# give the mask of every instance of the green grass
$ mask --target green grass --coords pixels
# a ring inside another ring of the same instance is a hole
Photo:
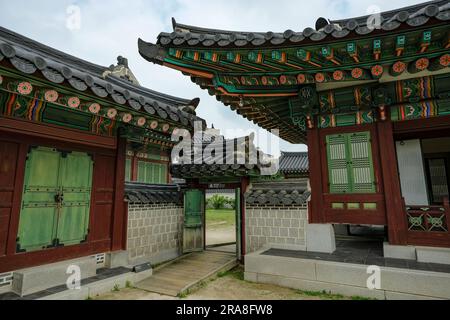
[[[233,269],[225,272],[221,272],[216,275],[220,278],[227,277],[229,277],[234,278],[241,281],[244,281],[244,272],[242,268],[241,267],[237,267]]]
[[[368,300],[372,300],[372,299],[364,297],[357,296],[347,297],[343,295],[339,294],[332,294],[328,292],[324,291],[319,292],[321,291],[315,292],[317,291],[311,291],[295,290],[297,294],[304,296],[313,297],[317,297],[321,299],[328,300],[339,300],[350,299],[356,301]]]
[[[225,227],[230,226],[234,226],[236,222],[236,215],[234,210],[230,209],[222,209],[218,210],[214,209],[208,209],[206,212],[206,222],[207,226],[210,226],[220,224],[220,225]]]

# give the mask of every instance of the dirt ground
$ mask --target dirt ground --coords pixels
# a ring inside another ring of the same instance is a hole
[[[236,233],[235,226],[231,226],[216,224],[217,225],[212,225],[207,228],[206,233],[206,244],[207,246],[220,244],[231,243],[235,242],[236,240]]]
[[[271,285],[259,284],[247,282],[242,279],[243,274],[241,269],[237,269],[202,285],[196,290],[181,299],[186,300],[334,300],[351,299],[338,295],[330,295],[322,293],[308,292],[302,292],[295,290]],[[180,298],[169,297],[132,288],[127,288],[95,298],[101,300],[179,300]]]

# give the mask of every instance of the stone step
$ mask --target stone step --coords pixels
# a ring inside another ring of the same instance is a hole
[[[67,274],[69,266],[75,266],[79,267],[81,280],[96,276],[97,266],[96,260],[94,256],[90,256],[88,257],[55,263],[36,267],[19,270],[13,273],[13,278],[12,291],[22,297],[28,295],[42,291],[51,288],[66,284],[67,281],[72,274]]]

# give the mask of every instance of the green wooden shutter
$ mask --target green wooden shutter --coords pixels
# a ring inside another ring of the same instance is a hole
[[[353,133],[332,135],[327,136],[327,156],[329,176],[329,185],[330,193],[334,194],[345,193],[375,193],[376,189],[373,163],[370,132]]]
[[[159,165],[157,164],[153,164],[152,162],[151,167],[151,173],[152,171],[151,179],[151,183],[155,184],[159,184]]]
[[[132,160],[130,159],[126,159],[125,177],[125,181],[129,182],[129,180],[130,182],[132,178],[131,176],[131,172]]]
[[[89,155],[85,153],[81,153],[73,152],[63,156],[60,175],[60,183],[64,200],[59,217],[57,232],[57,245],[70,245],[82,243],[87,240],[89,225],[89,217],[92,183],[93,161]]]
[[[167,165],[161,165],[160,179],[160,183],[162,184],[166,184],[168,183],[167,178]]]
[[[61,158],[60,153],[53,149],[47,148],[35,148],[30,151],[26,163],[25,175],[19,226],[17,247],[18,245],[18,251],[30,251],[43,249],[52,245],[57,225],[57,215],[58,209],[55,200],[55,196],[59,191],[59,170]]]
[[[146,183],[146,166],[146,162],[142,161],[139,161],[138,164],[138,182],[142,183]]]
[[[329,177],[329,185],[330,193],[347,193],[351,191],[351,187],[348,167],[347,142],[346,135],[342,134],[336,135],[330,135],[326,137],[327,145],[327,154]]]
[[[350,159],[349,164],[350,174],[353,193],[372,193],[376,192],[375,183],[371,144],[370,132],[360,132],[358,133],[350,134],[347,136],[348,140],[348,146]]]

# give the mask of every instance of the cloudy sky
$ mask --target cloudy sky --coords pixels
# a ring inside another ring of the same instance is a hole
[[[415,0],[279,0],[118,0],[41,0],[37,1],[23,0],[0,0],[0,25],[50,46],[94,63],[101,65],[108,66],[116,62],[116,56],[122,55],[128,58],[130,67],[143,86],[169,94],[186,98],[200,97],[202,101],[197,113],[229,137],[240,136],[251,128],[256,131],[257,127],[219,103],[177,71],[154,65],[143,60],[138,53],[136,40],[140,37],[147,41],[154,42],[161,31],[172,31],[171,17],[175,17],[179,23],[215,28],[248,31],[283,31],[289,29],[300,31],[309,26],[313,27],[317,18],[321,16],[331,19],[347,18],[365,15],[376,6],[384,11],[422,2]],[[68,8],[74,5],[80,8],[81,25],[78,30],[67,29]],[[292,145],[281,141],[281,149],[288,151],[303,151],[307,148],[302,145]],[[267,146],[262,142],[261,147],[268,152]]]

